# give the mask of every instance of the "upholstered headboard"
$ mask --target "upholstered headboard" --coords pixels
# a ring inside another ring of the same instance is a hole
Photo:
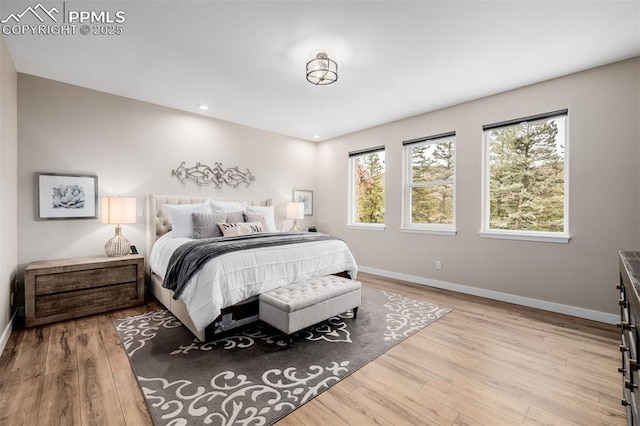
[[[184,204],[201,203],[208,200],[229,201],[241,202],[247,205],[262,206],[268,206],[272,205],[272,199],[257,199],[235,198],[204,197],[198,196],[178,196],[156,195],[147,195],[146,206],[147,204],[146,227],[146,244],[147,258],[155,241],[171,229],[171,224],[164,208],[164,204]]]

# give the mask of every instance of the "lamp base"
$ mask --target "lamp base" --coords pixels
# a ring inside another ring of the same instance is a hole
[[[293,222],[292,226],[289,230],[288,232],[300,232],[300,230],[297,224],[297,220],[294,219]]]
[[[109,257],[118,257],[127,255],[129,253],[131,245],[127,239],[122,236],[120,226],[116,226],[115,231],[114,237],[107,242],[104,247],[106,255]]]

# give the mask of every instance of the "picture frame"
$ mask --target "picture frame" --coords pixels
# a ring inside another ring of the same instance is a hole
[[[296,202],[300,202],[304,203],[304,215],[309,216],[313,215],[313,191],[309,190],[293,190],[293,194],[292,201]]]
[[[36,220],[96,219],[97,219],[98,191],[98,175],[69,174],[57,173],[45,173],[39,172],[35,174],[36,186]]]

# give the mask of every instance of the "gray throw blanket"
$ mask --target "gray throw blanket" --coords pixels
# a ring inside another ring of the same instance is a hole
[[[174,251],[170,259],[164,281],[162,286],[174,291],[173,298],[178,300],[188,281],[210,260],[221,255],[232,252],[249,249],[327,240],[339,238],[319,233],[256,233],[252,234],[230,237],[220,237],[195,240],[184,244]]]

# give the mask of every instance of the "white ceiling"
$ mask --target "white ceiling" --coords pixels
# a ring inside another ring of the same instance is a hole
[[[91,35],[54,36],[4,35],[18,71],[233,122],[307,140],[317,133],[321,141],[359,130],[597,66],[640,55],[640,1],[362,1],[188,1],[68,2],[42,0],[42,5],[68,10],[125,11],[122,35],[105,36]],[[339,81],[329,86],[313,86],[305,80],[305,63],[322,50],[338,62]],[[37,0],[16,2],[0,0],[0,20],[37,4]],[[209,112],[198,111],[196,104],[209,104]]]

